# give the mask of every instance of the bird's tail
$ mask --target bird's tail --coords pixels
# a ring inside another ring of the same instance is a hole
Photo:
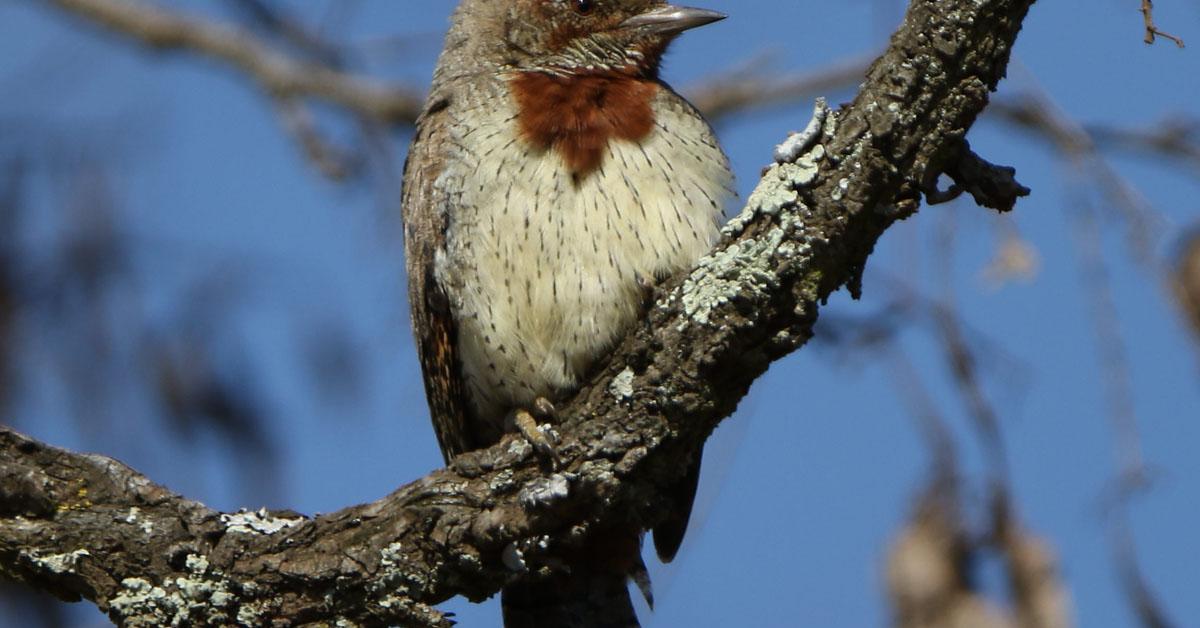
[[[560,574],[548,579],[518,582],[504,588],[501,594],[501,603],[505,628],[636,628],[640,626],[630,597],[626,576],[621,574],[574,571],[568,574]]]
[[[566,567],[547,577],[523,579],[508,585],[501,591],[501,604],[505,628],[639,628],[639,622],[630,597],[628,582],[632,577],[652,607],[653,603],[646,569],[641,559],[641,533],[633,529],[621,529],[595,534],[589,548],[568,558]]]
[[[569,559],[568,569],[545,578],[521,580],[505,587],[500,595],[505,628],[640,628],[629,593],[628,580],[633,580],[651,607],[653,602],[649,576],[641,559],[641,533],[633,529],[618,528],[594,534],[592,546]],[[698,453],[684,477],[668,491],[667,515],[663,522],[654,528],[654,540],[658,556],[665,562],[672,560],[679,548],[689,521],[699,478],[701,458]]]
[[[701,452],[697,452],[695,458],[689,463],[688,470],[684,477],[667,491],[668,499],[665,519],[653,529],[653,539],[658,557],[664,564],[672,561],[678,552],[688,526],[696,494],[701,468]]]

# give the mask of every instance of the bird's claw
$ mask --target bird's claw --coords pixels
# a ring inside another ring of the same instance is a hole
[[[514,412],[513,422],[516,429],[534,449],[541,458],[549,461],[554,469],[562,467],[562,462],[555,448],[557,437],[548,424],[540,425],[529,410],[519,409]],[[547,400],[540,397],[534,401],[533,408],[540,418],[550,418],[554,417],[554,406]]]

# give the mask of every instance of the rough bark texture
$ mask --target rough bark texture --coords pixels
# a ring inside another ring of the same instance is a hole
[[[290,513],[220,513],[171,493],[118,462],[44,446],[8,430],[0,430],[0,573],[67,599],[91,599],[115,621],[127,625],[251,624],[449,625],[431,605],[460,593],[474,600],[488,597],[513,578],[534,578],[556,563],[553,556],[573,553],[612,512],[649,529],[660,514],[654,507],[721,419],[731,414],[750,385],[771,363],[809,340],[820,303],[843,284],[856,294],[865,260],[888,225],[910,214],[943,171],[962,178],[985,172],[991,184],[959,179],[959,188],[992,196],[988,204],[1007,207],[1022,190],[973,155],[970,169],[953,162],[968,154],[962,140],[1002,75],[1013,43],[1032,0],[915,0],[886,53],[872,66],[856,101],[784,144],[742,213],[731,222],[721,243],[695,270],[665,285],[647,316],[574,400],[560,408],[563,466],[554,473],[541,466],[526,442],[514,438],[458,458],[450,468],[434,472],[375,502],[312,518]]]

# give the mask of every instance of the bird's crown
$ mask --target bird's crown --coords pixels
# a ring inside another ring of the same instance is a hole
[[[661,0],[467,0],[459,16],[474,36],[494,37],[492,50],[501,56],[500,65],[512,70],[541,72],[560,75],[617,73],[648,77],[656,76],[661,56],[672,39],[685,30],[721,19],[726,16],[717,12],[668,4]]]

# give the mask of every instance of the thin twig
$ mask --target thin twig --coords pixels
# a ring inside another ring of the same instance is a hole
[[[1141,12],[1143,16],[1145,28],[1145,35],[1144,40],[1146,44],[1154,44],[1157,36],[1173,41],[1180,49],[1185,47],[1184,41],[1180,38],[1162,31],[1155,25],[1153,17],[1153,4],[1152,0],[1142,0],[1141,5]]]
[[[1091,179],[1110,197],[1112,207],[1119,210],[1129,228],[1127,236],[1130,248],[1138,262],[1147,267],[1154,268],[1154,246],[1162,221],[1161,217],[1138,191],[1102,154],[1091,134],[1083,127],[1061,111],[1044,89],[1036,88],[1021,96],[993,102],[987,111],[1009,123],[1034,133],[1041,138],[1047,140],[1081,173],[1092,173]]]
[[[835,90],[849,88],[861,82],[874,55],[850,58],[813,72],[783,77],[769,75],[760,69],[766,62],[759,56],[705,82],[685,90],[689,98],[711,123],[716,124],[728,118],[754,109],[796,103]]]
[[[1186,115],[1177,115],[1164,118],[1154,125],[1141,128],[1127,128],[1098,124],[1088,124],[1084,128],[1099,146],[1108,147],[1147,154],[1165,159],[1170,163],[1191,169],[1193,175],[1200,175],[1200,118]]]
[[[1131,384],[1132,375],[1126,347],[1120,332],[1110,275],[1104,260],[1099,228],[1094,210],[1083,195],[1079,195],[1075,214],[1077,243],[1080,250],[1082,280],[1091,299],[1090,306],[1100,354],[1100,367],[1104,375],[1104,384],[1101,388],[1107,393],[1107,409],[1115,440],[1118,471],[1106,514],[1110,533],[1110,547],[1127,596],[1141,623],[1148,628],[1165,628],[1173,625],[1142,574],[1133,540],[1129,530],[1129,501],[1139,492],[1145,490],[1148,484],[1148,473],[1144,460]]]
[[[279,98],[277,102],[281,117],[286,127],[295,138],[311,162],[328,178],[337,181],[343,180],[360,169],[360,160],[350,153],[342,150],[328,142],[323,138],[309,109],[300,101],[290,98]]]
[[[246,15],[247,20],[254,26],[286,43],[305,56],[337,69],[343,69],[342,54],[338,47],[333,45],[317,34],[311,31],[285,11],[281,11],[271,3],[263,0],[226,0],[234,9]]]

